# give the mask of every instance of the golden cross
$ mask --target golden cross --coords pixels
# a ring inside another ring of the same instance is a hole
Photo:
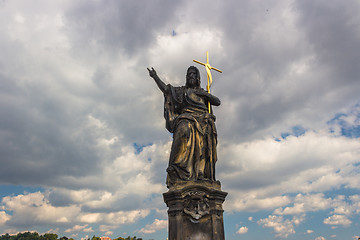
[[[206,64],[201,62],[194,59],[192,60],[195,62],[204,66],[205,66],[207,74],[207,85],[206,87],[209,94],[210,92],[210,88],[212,84],[212,77],[210,69],[211,70],[215,70],[221,73],[222,73],[222,71],[214,67],[213,67],[209,64],[209,60],[208,51],[206,53]],[[209,113],[211,113],[210,106],[210,102],[208,102],[208,107]]]

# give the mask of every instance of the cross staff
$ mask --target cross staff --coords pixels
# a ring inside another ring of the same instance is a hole
[[[210,69],[211,70],[215,70],[221,73],[222,73],[222,71],[214,67],[213,67],[209,64],[209,60],[208,51],[206,53],[206,64],[201,62],[194,59],[192,60],[195,62],[204,66],[205,66],[207,74],[207,85],[206,87],[209,94],[210,92],[210,88],[212,84],[212,77]],[[210,102],[208,102],[208,107],[209,113],[211,113],[210,106]]]

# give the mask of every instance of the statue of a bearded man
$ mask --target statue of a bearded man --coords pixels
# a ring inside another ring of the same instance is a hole
[[[217,153],[216,149],[217,141],[217,133],[215,125],[215,117],[208,108],[208,104],[218,106],[220,105],[220,100],[215,96],[205,91],[200,85],[200,74],[198,69],[191,65],[187,70],[185,86],[175,87],[169,84],[166,85],[158,76],[155,70],[148,68],[149,74],[155,81],[160,90],[163,92],[165,101],[164,106],[164,116],[166,120],[166,127],[169,132],[173,133],[173,139],[167,172],[167,186],[169,188],[179,181],[216,181],[215,176],[215,164],[217,160]]]

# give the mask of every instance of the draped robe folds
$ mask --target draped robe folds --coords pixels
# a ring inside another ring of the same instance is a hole
[[[202,89],[189,89],[185,87],[174,87],[168,84],[164,93],[165,102],[164,107],[164,116],[166,120],[166,127],[169,132],[173,133],[173,139],[167,172],[167,187],[174,185],[178,181],[189,181],[206,180],[215,181],[215,164],[217,160],[217,154],[216,150],[217,140],[217,134],[215,124],[215,116],[209,113],[207,107],[207,101],[200,95],[196,95],[197,91],[205,91]]]

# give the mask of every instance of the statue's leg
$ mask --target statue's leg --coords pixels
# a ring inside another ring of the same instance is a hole
[[[216,153],[216,137],[214,134],[210,124],[206,125],[206,129],[204,137],[204,152],[203,156],[202,161],[204,161],[204,169],[203,167],[204,174],[204,178],[208,180],[215,181],[215,163],[217,158]]]
[[[195,140],[194,135],[194,128],[189,120],[183,118],[177,125],[173,135],[173,141],[171,149],[168,172],[170,179],[172,174],[173,173],[169,173],[172,171],[176,173],[176,177],[181,180],[192,180],[194,177],[194,171],[193,167],[194,161],[194,144]]]
[[[195,150],[195,157],[195,171],[197,176],[196,179],[199,180],[203,180],[205,177],[206,157],[206,145],[204,140],[204,136],[197,131],[196,130],[195,136],[196,134],[196,140],[195,145],[196,143]]]

